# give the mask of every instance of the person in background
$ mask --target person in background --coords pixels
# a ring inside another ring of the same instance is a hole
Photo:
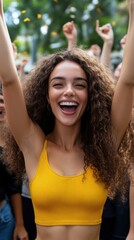
[[[34,217],[33,203],[32,205],[31,195],[29,189],[29,185],[27,175],[26,173],[24,177],[23,176],[22,186],[22,190],[21,194],[22,200],[22,205],[23,215],[24,225],[26,229],[28,234],[29,240],[35,240],[37,232],[36,234],[36,232],[35,215]]]
[[[24,225],[28,235],[28,239],[31,240],[35,240],[36,236],[36,227],[34,219],[34,214],[33,207],[30,194],[29,188],[27,175],[25,174],[23,177],[22,181],[21,192],[22,207],[23,217]],[[27,61],[24,57],[20,63],[16,65],[17,70],[20,80],[20,81],[22,85],[24,81],[26,76],[24,69],[26,64],[27,64]],[[13,49],[14,57],[16,60],[18,53],[16,45],[12,43]]]
[[[114,41],[114,33],[112,27],[113,26],[109,23],[107,23],[102,26],[101,27],[98,19],[96,22],[96,31],[103,41],[103,45],[100,57],[100,62],[106,66],[106,67],[110,68],[110,57]]]
[[[68,44],[67,48],[68,50],[72,50],[74,48],[78,47],[77,44],[77,29],[74,22],[72,21],[70,22],[68,22],[63,25],[63,32],[67,40],[67,46]],[[97,44],[92,44],[89,49],[85,50],[87,52],[89,56],[93,56],[99,59],[101,54],[101,49],[99,45]]]
[[[15,240],[19,239],[28,240],[28,237],[27,232],[24,226],[23,219],[22,209],[21,194],[21,183],[17,183],[16,180],[15,174],[11,174],[8,169],[8,168],[4,162],[2,154],[4,150],[4,143],[5,145],[4,135],[6,120],[6,116],[3,97],[2,92],[1,85],[0,88],[0,240]]]
[[[134,179],[133,181],[134,177],[134,170],[132,170],[131,173],[132,176],[132,180],[130,182],[129,197],[130,214],[129,218],[130,224],[128,234],[126,238],[126,240],[133,240],[134,238]]]
[[[119,78],[121,71],[122,65],[122,61],[121,61],[114,70],[114,74],[115,82],[117,82]],[[120,43],[122,50],[123,52],[124,50],[127,38],[127,34],[126,34],[121,38]]]
[[[72,49],[77,47],[77,30],[74,22],[72,21],[70,22],[68,22],[63,25],[63,32],[67,40],[68,44],[68,50],[72,50]]]
[[[88,55],[98,58],[96,59],[100,59],[101,53],[101,47],[96,43],[97,44],[92,44],[88,50],[86,50],[87,54],[90,54]]]

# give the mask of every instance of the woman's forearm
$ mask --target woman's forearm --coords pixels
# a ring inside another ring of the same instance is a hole
[[[3,3],[2,0],[0,0],[0,75],[2,82],[3,80],[3,85],[5,85],[9,83],[15,77],[17,73],[14,57],[12,45],[8,32],[5,21],[2,7]],[[8,67],[8,72],[7,69],[7,65]]]

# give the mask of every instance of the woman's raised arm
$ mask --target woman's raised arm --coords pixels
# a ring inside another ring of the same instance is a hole
[[[4,1],[0,0],[0,79],[2,83],[2,87],[3,91],[4,101],[6,109],[7,116],[10,128],[17,142],[20,147],[25,137],[29,130],[31,125],[31,121],[28,116],[25,103],[22,89],[20,80],[19,80],[14,57],[12,45],[5,21],[3,11],[3,2]]]
[[[113,129],[114,137],[116,139],[116,143],[117,147],[118,148],[123,137],[125,133],[130,120],[132,116],[132,111],[134,100],[134,43],[134,0],[128,0],[128,7],[129,17],[128,30],[127,39],[124,51],[123,58],[123,62],[120,76],[118,81],[116,85],[115,91],[112,104],[112,108],[111,112]]]

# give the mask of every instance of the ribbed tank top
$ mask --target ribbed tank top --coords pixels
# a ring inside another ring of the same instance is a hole
[[[100,224],[101,222],[103,207],[106,200],[107,195],[107,191],[102,183],[96,181],[93,176],[93,172],[91,168],[87,168],[84,181],[83,178],[83,173],[73,176],[63,176],[57,173],[50,167],[47,155],[47,141],[45,141],[44,147],[42,151],[36,173],[34,178],[30,184],[30,191],[34,209],[35,216],[35,220],[36,224],[47,226],[62,225],[93,225]]]

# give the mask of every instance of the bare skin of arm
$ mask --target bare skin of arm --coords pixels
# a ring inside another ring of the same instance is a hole
[[[77,47],[77,30],[73,21],[72,22],[68,22],[63,25],[63,32],[67,40],[68,44],[68,50],[70,50],[74,48],[75,47]]]
[[[31,119],[29,117],[27,112],[24,98],[20,80],[17,71],[15,63],[12,45],[4,19],[3,14],[3,1],[1,0],[0,3],[0,39],[1,43],[0,60],[0,74],[2,82],[4,100],[7,112],[7,117],[9,122],[10,128],[18,144],[24,155],[25,155],[29,147],[29,152],[33,152],[33,156],[35,156],[32,160],[33,168],[31,169],[36,169],[37,160],[43,146],[42,142],[44,141],[44,136],[42,132],[39,127],[32,123]],[[30,165],[31,159],[26,164]],[[32,142],[32,138],[37,140]],[[35,162],[35,168],[33,167]],[[35,149],[35,152],[32,150]],[[38,136],[40,136],[38,140]],[[7,68],[8,65],[8,70]]]
[[[19,240],[20,239],[28,240],[28,235],[24,226],[23,217],[22,208],[21,197],[20,193],[16,193],[16,194],[11,195],[10,199],[14,214],[15,218],[15,228],[14,233],[13,240],[16,240],[18,236]]]
[[[132,0],[128,0],[129,20],[128,31],[126,44],[125,46],[123,58],[123,62],[120,76],[116,86],[112,104],[112,108],[111,113],[112,122],[114,138],[115,139],[117,148],[118,148],[123,137],[125,133],[127,127],[132,116],[133,101],[134,95],[134,70],[133,66],[134,56],[134,47],[133,43],[134,35],[134,1]]]
[[[103,42],[103,46],[101,54],[100,61],[102,63],[107,67],[111,66],[110,65],[110,57],[112,49],[114,39],[114,35],[112,27],[110,23],[108,23],[102,26],[101,27],[98,19],[96,22],[96,31],[101,38],[102,38]]]

